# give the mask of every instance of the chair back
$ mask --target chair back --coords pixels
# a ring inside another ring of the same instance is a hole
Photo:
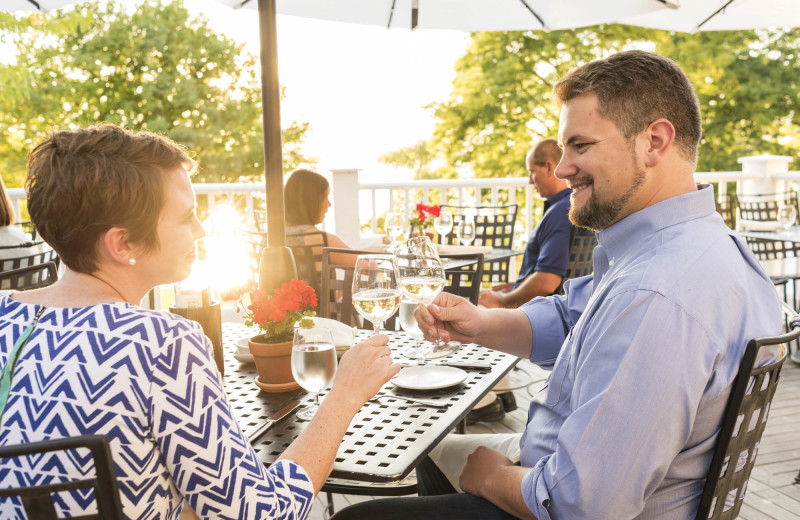
[[[95,471],[94,477],[76,480],[14,488],[0,488],[0,497],[19,497],[29,520],[55,520],[60,517],[56,515],[55,502],[58,493],[81,490],[85,493],[93,490],[98,514],[83,515],[70,517],[76,520],[124,520],[117,481],[116,472],[107,438],[99,435],[86,435],[76,437],[49,440],[20,445],[0,446],[0,466],[14,471],[13,466],[7,459],[35,456],[40,459],[44,459],[41,454],[86,449],[90,451],[94,463]],[[60,464],[54,455],[51,463],[55,468]],[[73,453],[73,458],[79,458]]]
[[[321,276],[322,254],[323,249],[328,246],[328,238],[325,232],[319,230],[302,233],[286,235],[286,241],[287,245],[292,251],[294,258],[297,271],[298,279],[304,280],[310,286],[314,289],[319,299],[321,294]]]
[[[787,356],[788,349],[783,345],[800,338],[800,318],[789,306],[784,304],[784,311],[792,316],[789,332],[779,336],[753,339],[748,343],[723,416],[722,425],[695,520],[720,519],[734,519],[738,515],[766,423],[768,413],[779,379],[781,368]],[[780,354],[776,360],[761,366],[755,366],[762,348],[780,344]]]
[[[15,290],[20,291],[34,289],[47,286],[53,284],[58,278],[56,263],[51,262],[41,263],[15,269],[0,272],[0,290]]]
[[[47,244],[41,241],[23,243],[11,246],[0,246],[0,252],[2,252],[2,257],[0,257],[0,272],[16,269],[27,266],[49,262],[53,261],[58,268],[60,260],[55,251],[50,248]],[[30,248],[39,246],[43,246],[48,249],[34,253],[29,252]]]
[[[331,260],[331,254],[344,255],[376,254],[372,252],[341,248],[324,247],[322,253],[321,288],[319,302],[319,316],[336,320],[351,326],[367,329],[372,329],[371,324],[366,320],[362,319],[355,309],[352,302],[352,286],[354,274],[354,267],[335,264]],[[398,331],[398,313],[396,313],[383,323],[385,330]]]
[[[735,194],[735,203],[739,211],[738,223],[742,229],[747,229],[749,223],[774,223],[777,229],[779,223],[778,212],[780,206],[785,205],[793,205],[799,213],[800,208],[798,201],[797,192],[787,192],[763,194]],[[751,226],[754,230],[759,226]]]
[[[722,216],[723,220],[729,229],[736,229],[736,210],[735,197],[729,193],[721,193],[717,195],[715,202],[715,210]]]
[[[450,211],[453,215],[453,229],[444,237],[439,237],[439,243],[451,245],[459,243],[456,233],[457,226],[465,216],[473,216],[475,223],[476,236],[471,245],[482,246],[488,246],[499,249],[512,249],[518,210],[518,204],[511,204],[503,206],[466,206],[440,205],[442,211]],[[510,259],[489,262],[484,265],[483,281],[493,285],[509,282]]]
[[[446,264],[449,261],[460,264],[465,264],[456,267],[444,269],[447,280],[444,291],[453,294],[469,299],[472,304],[477,305],[480,293],[484,264],[484,255],[481,253],[473,254],[460,254],[440,255],[440,259]]]
[[[570,236],[570,244],[569,257],[566,272],[555,294],[563,294],[563,286],[565,281],[571,279],[589,275],[593,273],[593,251],[597,244],[597,236],[593,231],[586,229],[577,227],[573,227]]]

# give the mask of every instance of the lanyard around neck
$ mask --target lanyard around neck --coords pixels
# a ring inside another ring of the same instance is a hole
[[[33,320],[16,341],[0,374],[0,426],[2,423],[2,417],[9,397],[14,370],[23,348],[34,329],[46,307],[42,306],[37,313]]]

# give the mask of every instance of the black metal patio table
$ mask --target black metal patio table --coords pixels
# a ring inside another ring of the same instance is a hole
[[[483,371],[467,369],[467,379],[457,386],[429,391],[404,390],[387,383],[377,395],[387,396],[398,395],[449,404],[445,409],[417,405],[387,398],[367,402],[353,419],[340,446],[331,475],[331,479],[375,483],[375,496],[380,494],[380,483],[394,484],[402,479],[454,428],[458,426],[472,408],[517,362],[518,358],[473,344],[467,344],[445,360],[454,362],[489,363],[492,369]],[[225,352],[225,389],[234,413],[246,435],[254,431],[288,402],[298,398],[308,403],[314,398],[302,389],[281,393],[264,393],[253,383],[257,374],[254,365],[240,363],[232,357],[237,339],[254,335],[256,331],[241,324],[223,323],[223,340]],[[274,425],[261,436],[253,440],[254,450],[265,464],[270,465],[303,430],[308,423],[300,420],[292,413]],[[394,359],[403,361],[400,352],[411,345],[412,338],[400,332],[388,332]],[[371,332],[359,330],[356,341],[364,340]],[[335,491],[337,487],[332,481],[323,489]]]

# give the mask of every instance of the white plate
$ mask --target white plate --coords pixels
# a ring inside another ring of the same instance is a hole
[[[249,337],[245,337],[238,339],[236,342],[237,347],[246,350],[250,349],[249,348]]]
[[[234,359],[235,359],[241,363],[253,363],[254,361],[253,355],[248,353],[246,354],[237,352],[233,354]]]
[[[428,365],[403,368],[391,381],[397,387],[413,390],[431,390],[445,388],[462,383],[467,378],[467,373],[459,368]]]

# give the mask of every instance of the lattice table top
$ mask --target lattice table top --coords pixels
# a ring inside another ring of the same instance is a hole
[[[446,403],[450,406],[445,409],[419,406],[397,400],[384,399],[366,403],[354,418],[340,446],[331,477],[371,482],[386,482],[399,480],[407,475],[422,459],[516,363],[517,358],[473,344],[468,344],[446,359],[452,361],[489,363],[493,368],[489,371],[467,370],[467,379],[458,386],[430,391],[411,391],[398,388],[389,383],[379,391],[379,395],[399,395]],[[223,340],[225,351],[225,387],[233,411],[246,435],[253,431],[290,400],[299,398],[307,402],[314,398],[301,389],[284,393],[264,393],[253,383],[257,374],[253,364],[241,364],[233,358],[237,339],[254,335],[255,331],[239,324],[223,323]],[[255,441],[254,447],[263,462],[271,464],[303,430],[308,423],[300,420],[292,413],[273,426]],[[412,345],[413,339],[401,332],[388,332],[394,359],[401,360],[400,352]],[[358,340],[364,339],[371,332],[359,331]]]

